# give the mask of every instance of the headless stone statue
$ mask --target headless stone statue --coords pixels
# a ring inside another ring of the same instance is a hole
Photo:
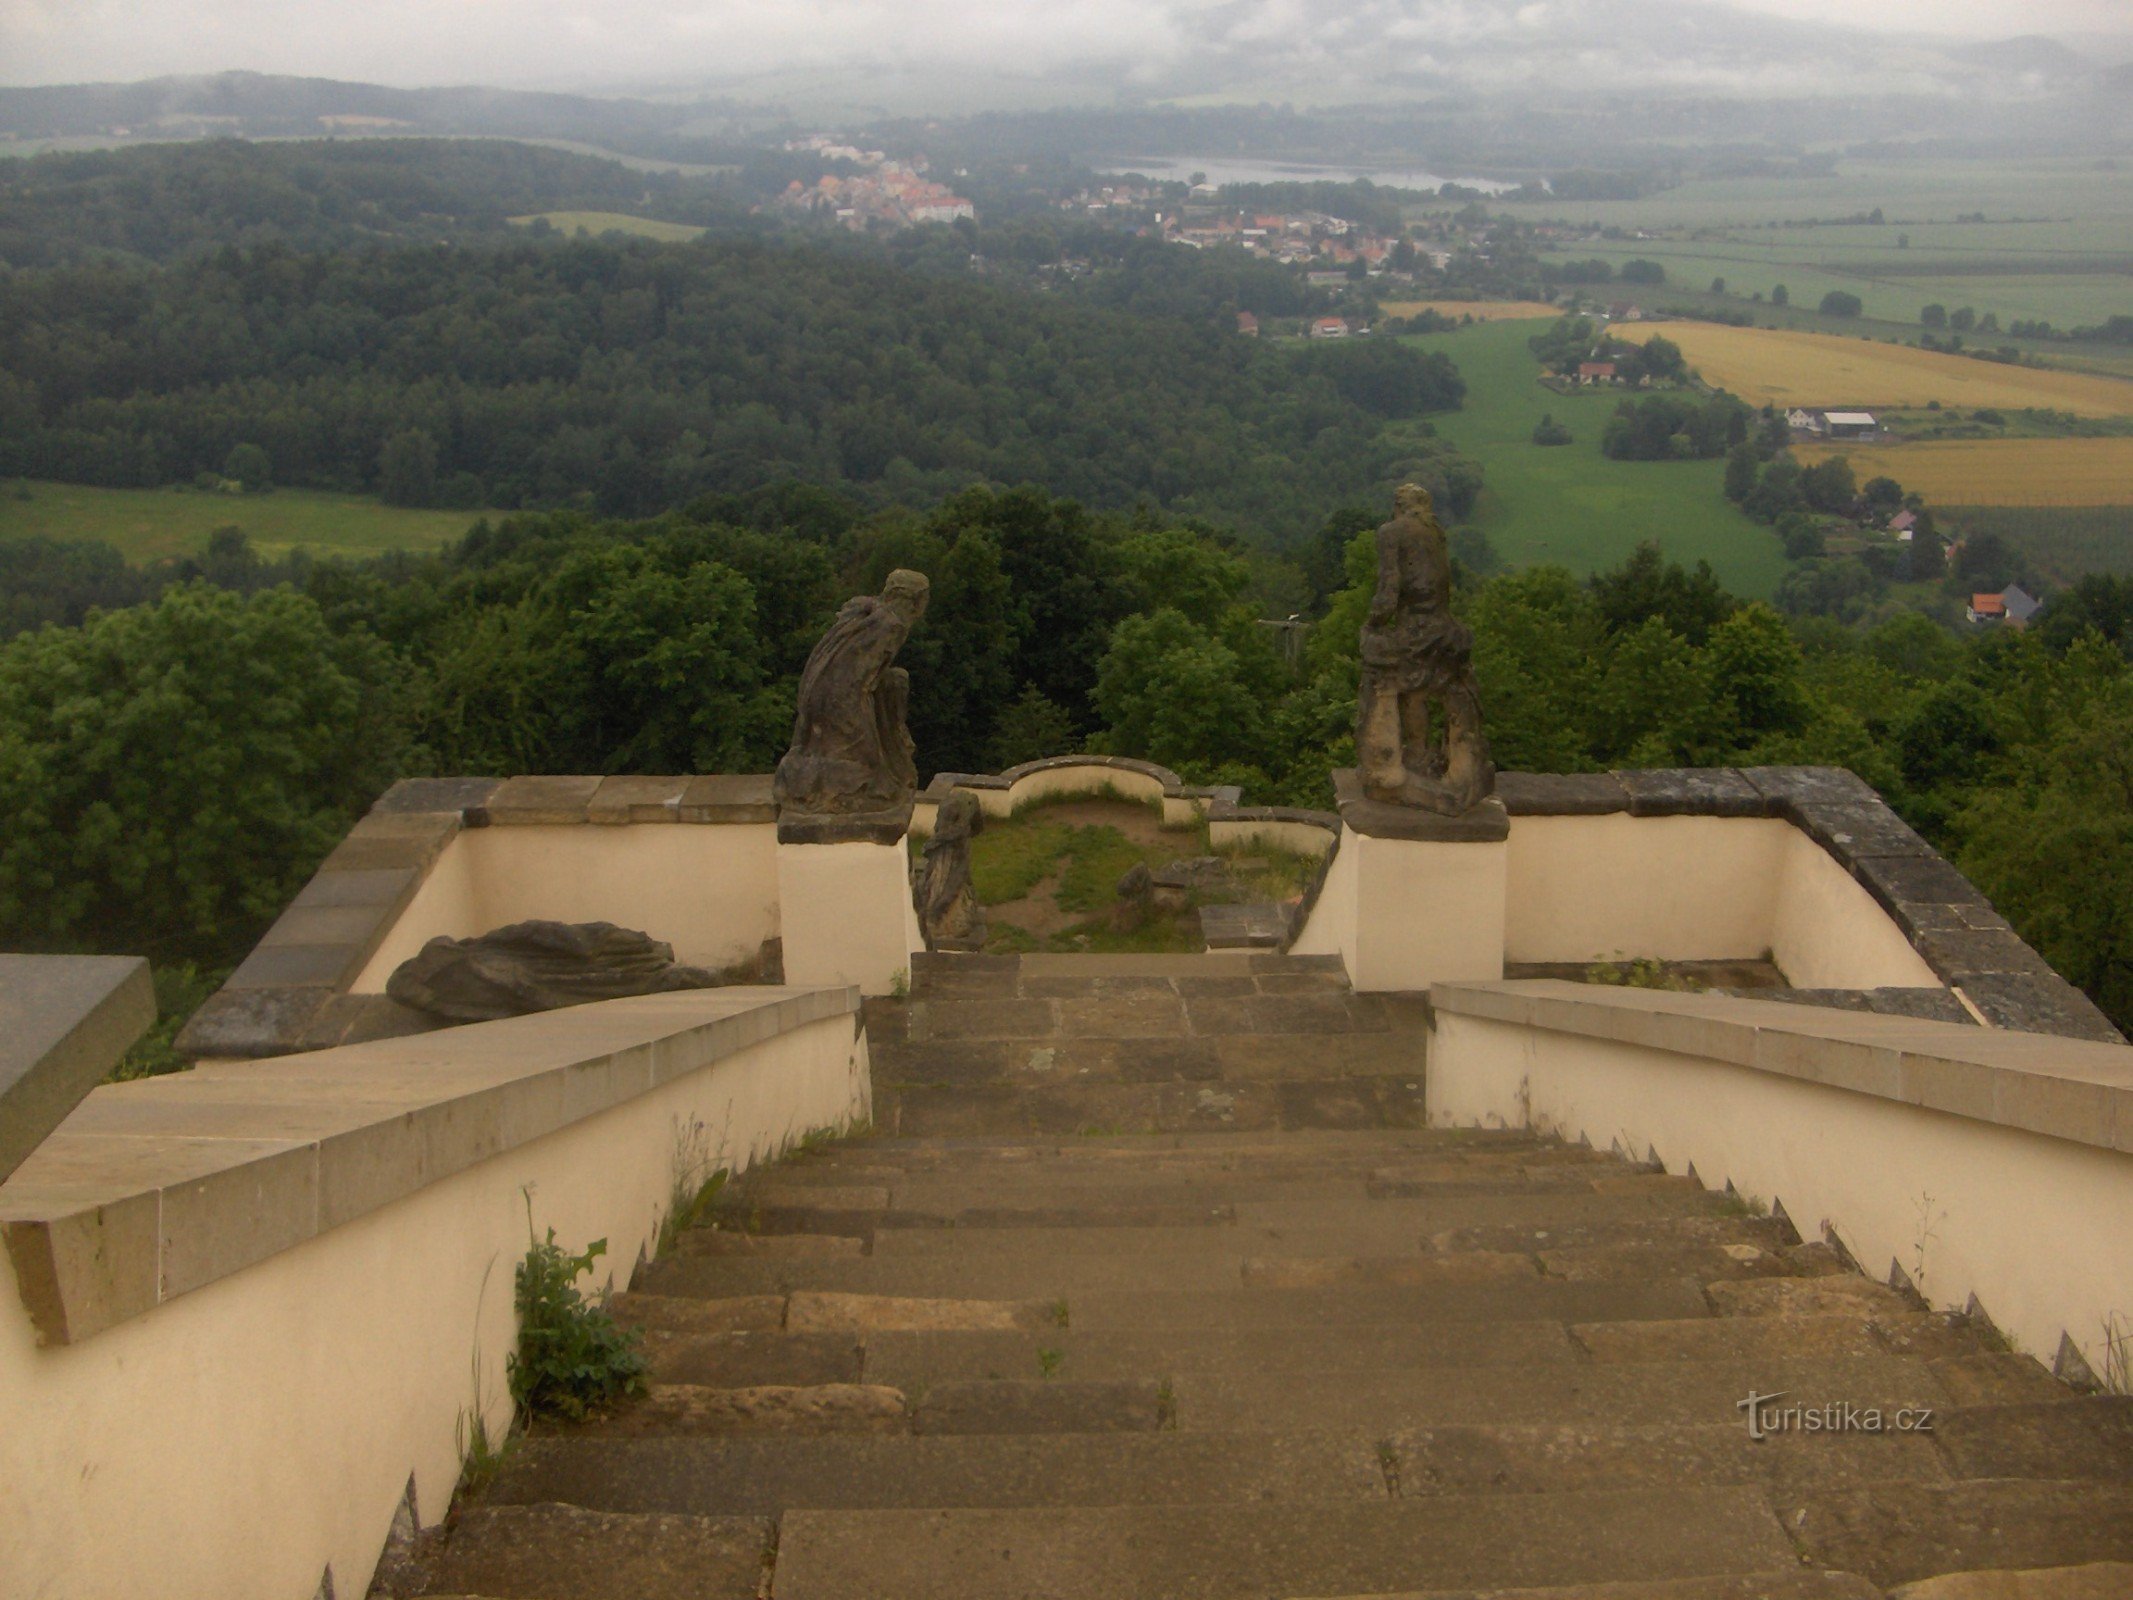
[[[776,770],[774,785],[780,839],[791,843],[871,838],[887,843],[901,837],[908,823],[917,781],[913,745],[906,724],[909,675],[892,664],[904,640],[924,614],[930,586],[922,574],[900,569],[890,574],[881,596],[848,600],[811,654],[801,676],[793,741]]]
[[[955,790],[937,809],[934,831],[914,875],[914,899],[923,936],[929,950],[982,950],[986,935],[986,916],[971,884],[970,842],[983,827],[984,816],[975,795],[965,790]]]
[[[1377,531],[1378,582],[1362,634],[1357,743],[1361,783],[1368,798],[1456,817],[1493,793],[1495,772],[1483,733],[1471,660],[1472,632],[1450,612],[1451,567],[1446,539],[1425,488],[1409,483],[1395,491],[1395,516]],[[1431,704],[1443,707],[1442,740],[1433,738]]]

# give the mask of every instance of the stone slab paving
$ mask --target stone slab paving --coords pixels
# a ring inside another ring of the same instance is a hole
[[[428,1535],[425,1591],[545,1600],[693,1593],[795,1600],[1311,1600],[1885,1600],[1899,1585],[1977,1575],[1980,1586],[1906,1592],[1906,1600],[2093,1600],[2132,1594],[2048,1571],[2133,1559],[2133,1401],[2081,1395],[1971,1326],[1850,1273],[1837,1255],[1684,1180],[1520,1132],[1427,1130],[1420,1114],[1423,1033],[1416,1009],[1353,996],[1327,963],[1233,954],[1182,958],[926,958],[907,1002],[867,1002],[882,1132],[800,1154],[728,1187],[712,1215],[614,1301],[651,1361],[651,1395],[573,1428],[537,1427],[451,1532]],[[1750,1392],[1884,1411],[1931,1409],[1933,1429],[1748,1435],[1738,1404]],[[1739,785],[1608,780],[1590,799],[1642,812],[1769,802]],[[616,790],[616,807],[664,802]]]

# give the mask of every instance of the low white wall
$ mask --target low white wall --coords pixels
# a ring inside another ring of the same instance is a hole
[[[1825,850],[1789,823],[1778,819],[1617,815],[1522,816],[1511,819],[1504,956],[1511,963],[1578,963],[1645,957],[1667,960],[1753,959],[1769,952],[1797,987],[1938,986],[1939,980],[1880,906]]]
[[[435,936],[470,938],[517,921],[540,918],[569,922],[610,921],[672,944],[680,962],[720,969],[755,957],[763,941],[780,935],[775,826],[771,823],[715,824],[649,823],[625,825],[511,825],[462,830],[447,845],[414,897],[351,987],[355,993],[382,993],[390,973]]]
[[[787,983],[805,987],[857,985],[866,995],[883,996],[909,980],[912,954],[925,948],[915,908],[906,846],[847,840],[835,843],[778,845],[775,858]]]
[[[1220,851],[1242,850],[1255,845],[1310,858],[1323,858],[1335,845],[1337,834],[1324,826],[1287,820],[1211,820],[1208,828],[1210,845]]]
[[[412,1473],[423,1523],[441,1518],[459,1475],[458,1423],[477,1401],[496,1439],[510,1421],[504,1364],[514,1341],[513,1278],[532,1226],[574,1249],[606,1237],[601,1278],[621,1284],[652,1239],[668,1202],[677,1138],[696,1123],[725,1144],[725,1162],[738,1168],[812,1129],[843,1126],[867,1113],[865,1040],[844,1014],[778,1036],[423,1189],[74,1345],[39,1348],[4,1251],[0,1256],[0,1468],[10,1504],[0,1523],[0,1597],[78,1600],[312,1599],[329,1564],[336,1594],[362,1595]],[[731,831],[667,826],[668,834]]]
[[[1533,1126],[1605,1148],[1617,1142],[1640,1157],[1653,1148],[1676,1175],[1693,1166],[1704,1185],[1780,1203],[1810,1239],[1827,1224],[1871,1275],[1900,1264],[1934,1305],[1961,1309],[1973,1294],[2000,1328],[2049,1364],[2066,1333],[2101,1372],[2106,1320],[2133,1327],[2133,1155],[1706,1057],[1440,1010],[1429,1047],[1428,1106],[1432,1126]]]

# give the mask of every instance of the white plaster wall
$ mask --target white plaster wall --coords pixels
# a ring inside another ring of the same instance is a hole
[[[640,930],[673,945],[679,962],[720,968],[750,959],[781,930],[774,824],[656,824],[509,826],[462,830],[447,847],[383,943],[351,987],[356,993],[382,993],[390,973],[434,936],[472,937],[513,922],[537,918],[574,922],[603,920]]]
[[[1582,963],[1628,957],[1667,959],[1753,959],[1771,947],[1780,868],[1793,827],[1778,819],[1682,816],[1638,818],[1620,813],[1596,816],[1521,816],[1510,822],[1505,960],[1512,962]]]
[[[1344,829],[1339,841],[1339,847],[1304,926],[1291,945],[1291,953],[1299,955],[1340,955],[1352,981],[1356,968],[1357,899],[1357,852],[1352,848],[1357,836]]]
[[[494,1159],[70,1347],[38,1349],[4,1251],[0,1255],[0,1475],[9,1503],[0,1523],[0,1600],[313,1600],[329,1562],[338,1595],[363,1595],[411,1472],[425,1526],[443,1516],[458,1474],[460,1419],[478,1401],[496,1440],[510,1421],[504,1362],[514,1341],[513,1276],[533,1226],[573,1249],[607,1238],[598,1273],[620,1285],[650,1242],[667,1205],[678,1133],[700,1121],[737,1169],[813,1129],[844,1127],[870,1114],[866,1044],[849,1015],[813,1023]]]
[[[1640,1156],[1653,1148],[1676,1175],[1694,1166],[1702,1183],[1781,1204],[1810,1239],[1827,1222],[1870,1275],[1900,1263],[1936,1306],[1961,1308],[1974,1293],[1993,1320],[2027,1350],[2050,1363],[2064,1331],[2101,1372],[2106,1319],[2133,1327],[2133,1156],[1706,1059],[1441,1012],[1428,1051],[1427,1099],[1432,1126],[1533,1125],[1605,1148],[1617,1140]]]
[[[1344,828],[1320,895],[1291,951],[1300,955],[1340,954],[1354,988],[1361,992],[1413,992],[1440,981],[1487,980],[1502,978],[1505,917],[1505,846],[1499,842],[1422,842],[1373,838]]]
[[[867,995],[884,995],[909,977],[912,952],[924,949],[913,898],[906,846],[850,841],[837,843],[777,845],[775,858],[786,982],[801,987],[857,985]]]
[[[1940,987],[1941,979],[1911,945],[1906,935],[1848,871],[1809,836],[1789,827],[1782,856],[1769,945],[1780,968],[1797,988]]]

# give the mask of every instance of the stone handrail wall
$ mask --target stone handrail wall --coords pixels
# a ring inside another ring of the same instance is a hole
[[[1717,996],[1527,981],[1433,987],[1427,1100],[1432,1126],[1529,1126],[1625,1151],[1782,1209],[1809,1237],[1826,1229],[1867,1271],[1913,1287],[1934,1305],[1977,1312],[2076,1379],[2104,1370],[2111,1330],[2133,1330],[2133,1046]]]
[[[437,880],[438,867],[464,833],[479,829],[618,828],[650,824],[753,826],[766,830],[760,854],[767,865],[775,815],[769,774],[682,777],[582,776],[411,779],[396,783],[353,828],[224,986],[203,1005],[176,1040],[181,1053],[211,1059],[254,1058],[328,1048],[351,1041],[416,1030],[430,1025],[384,1000],[382,978],[362,984],[382,948],[419,896],[437,897],[451,886]],[[490,931],[483,927],[433,928],[462,937]],[[775,935],[774,918],[755,937]]]
[[[147,961],[134,957],[95,957],[0,954],[0,1183],[4,1181],[75,1108],[155,1020],[156,1005]]]
[[[844,1130],[870,1114],[867,1048],[853,990],[724,989],[641,997],[270,1061],[233,1062],[97,1090],[0,1190],[0,1476],[13,1500],[0,1540],[0,1595],[133,1594],[149,1572],[159,1596],[361,1594],[398,1513],[441,1519],[456,1483],[471,1418],[501,1439],[511,1414],[504,1373],[514,1341],[513,1278],[533,1230],[576,1250],[605,1238],[600,1278],[625,1285],[675,1196],[722,1167],[737,1171],[816,1130]]]

